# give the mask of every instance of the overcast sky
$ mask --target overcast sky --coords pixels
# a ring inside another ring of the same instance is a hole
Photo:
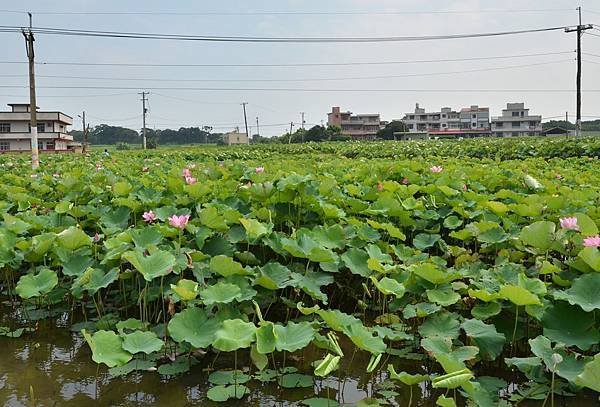
[[[291,122],[300,123],[300,112],[305,111],[307,124],[319,124],[334,105],[358,113],[381,113],[383,120],[399,119],[417,103],[428,110],[439,110],[443,105],[457,109],[474,104],[490,107],[492,116],[499,115],[506,102],[525,102],[531,113],[548,117],[575,113],[575,93],[531,93],[525,89],[575,89],[575,53],[576,35],[557,31],[490,38],[392,43],[311,44],[214,43],[74,37],[39,35],[36,42],[37,62],[92,62],[197,64],[370,62],[466,58],[566,52],[547,56],[452,62],[314,67],[126,67],[55,65],[37,66],[38,104],[42,110],[60,110],[74,117],[85,109],[91,124],[107,123],[141,129],[141,105],[136,90],[108,89],[48,89],[43,86],[100,86],[133,88],[150,91],[148,127],[163,128],[212,125],[221,132],[243,124],[241,101],[247,102],[249,124],[255,127],[256,117],[260,118],[262,136],[281,135]],[[34,26],[79,29],[208,35],[269,36],[373,37],[473,33],[572,25],[577,23],[576,6],[582,5],[584,22],[600,24],[600,1],[542,0],[333,0],[237,0],[211,1],[181,0],[169,2],[157,0],[132,1],[112,0],[33,0],[17,2],[3,1],[0,9],[31,10],[34,14]],[[0,88],[0,103],[27,102],[27,66],[23,64],[0,64],[1,85],[21,88]],[[262,15],[77,15],[41,14],[45,11],[231,13],[276,12],[386,12],[390,14],[300,15],[296,14]],[[26,61],[24,42],[21,34],[0,33],[1,61]],[[600,90],[600,57],[584,55],[583,90]],[[322,92],[306,92],[241,90],[217,91],[151,89],[157,87],[279,88],[328,89]],[[583,93],[583,115],[600,117],[600,93]],[[0,25],[27,25],[27,15],[4,11],[0,12]],[[584,52],[600,55],[600,37],[587,35],[583,39]],[[444,11],[524,10],[541,9],[552,11],[518,12],[438,13]],[[513,93],[477,92],[485,89],[515,89]],[[91,79],[53,78],[48,76],[111,78],[106,80]],[[418,92],[414,90],[440,90],[457,89],[461,92]],[[298,81],[310,79],[353,78],[348,80]],[[411,90],[400,92],[381,92],[376,89]],[[450,71],[447,75],[409,76],[416,74],[436,74]],[[374,76],[389,76],[376,79],[355,79]],[[338,90],[363,89],[355,93]],[[472,72],[490,68],[497,70]],[[424,12],[403,14],[397,12]]]

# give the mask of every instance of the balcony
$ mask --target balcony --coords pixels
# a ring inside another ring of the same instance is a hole
[[[70,141],[74,138],[70,135],[65,133],[53,132],[38,132],[38,139],[61,139]],[[18,139],[30,139],[32,134],[23,132],[11,132],[9,133],[0,133],[0,140],[4,140],[11,139],[9,140]]]

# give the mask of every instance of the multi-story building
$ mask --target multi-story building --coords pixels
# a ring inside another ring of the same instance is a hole
[[[417,102],[414,113],[407,113],[402,120],[407,126],[409,133],[420,133],[427,132],[430,136],[437,137],[444,136],[457,137],[478,137],[490,135],[489,108],[473,105],[468,108],[464,108],[459,111],[455,111],[448,107],[444,107],[438,112],[433,112],[427,113]]]
[[[11,111],[7,112],[0,112],[0,152],[15,151],[24,151],[31,150],[30,104],[9,104]],[[72,136],[67,133],[67,127],[72,125],[73,119],[69,116],[63,113],[56,111],[41,111],[37,110],[37,115],[38,149],[41,151],[65,151],[75,144]]]
[[[249,144],[249,139],[247,134],[245,133],[241,133],[237,127],[234,131],[223,134],[223,142],[228,145],[239,144]]]
[[[542,115],[529,115],[529,109],[526,109],[524,103],[507,103],[507,108],[502,110],[502,116],[492,118],[492,132],[494,136],[499,137],[537,136],[541,135],[542,131]]]
[[[345,112],[341,112],[339,107],[333,107],[332,112],[328,113],[328,125],[336,125],[342,129],[342,134],[356,140],[368,140],[375,139],[377,133],[382,127],[379,114],[354,114],[349,111]]]

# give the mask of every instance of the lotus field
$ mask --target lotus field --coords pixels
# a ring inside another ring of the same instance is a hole
[[[196,148],[103,154],[43,156],[40,171],[31,171],[27,155],[0,155],[0,299],[0,343],[21,339],[39,342],[38,324],[61,319],[87,344],[85,351],[103,373],[113,376],[159,375],[165,383],[181,380],[192,368],[193,380],[209,382],[202,399],[244,405],[268,383],[286,391],[305,389],[294,405],[335,406],[343,403],[336,384],[345,367],[360,359],[361,368],[374,382],[358,405],[437,405],[508,406],[520,403],[546,406],[598,399],[600,388],[600,142],[561,140],[474,141],[435,143],[330,143],[299,146],[253,146],[245,148]]]

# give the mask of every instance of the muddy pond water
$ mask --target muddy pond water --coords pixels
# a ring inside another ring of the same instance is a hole
[[[373,375],[365,373],[369,358],[367,354],[356,353],[353,358],[343,358],[344,362],[334,374],[325,380],[316,380],[312,388],[284,389],[272,382],[264,383],[254,380],[246,383],[252,392],[242,400],[218,403],[207,400],[206,392],[212,386],[208,381],[208,367],[212,365],[216,369],[231,369],[233,365],[233,355],[220,354],[215,363],[215,354],[206,354],[189,372],[173,377],[162,376],[155,372],[134,372],[122,377],[111,376],[104,365],[99,366],[91,360],[91,351],[80,334],[70,331],[68,317],[64,316],[57,319],[40,321],[34,333],[26,333],[18,338],[0,337],[0,406],[166,406],[170,407],[189,406],[300,406],[303,399],[320,396],[338,400],[342,405],[352,406],[364,398],[373,396],[383,398],[381,392],[387,390],[380,385],[386,380],[385,369]],[[314,348],[297,354],[288,355],[286,364],[296,366],[301,373],[313,373],[309,362],[322,357],[322,351]],[[435,401],[441,392],[423,385],[414,387],[411,404],[415,406],[435,406]],[[599,406],[597,396],[591,393],[584,393],[575,398],[555,399],[556,406]],[[408,386],[398,386],[391,391],[398,393],[388,398],[389,405],[409,406],[410,394]],[[397,368],[416,373],[428,369],[421,361],[390,359],[383,366],[392,361]],[[510,384],[523,379],[510,372],[489,371],[489,375],[500,376]],[[542,406],[542,401],[523,401],[519,406]],[[240,355],[238,359],[239,366],[251,366],[250,361]],[[7,324],[6,312],[0,322]],[[459,396],[457,403],[461,406],[464,402]],[[516,385],[510,385],[509,391],[515,390]],[[0,312],[7,309],[0,307]]]

